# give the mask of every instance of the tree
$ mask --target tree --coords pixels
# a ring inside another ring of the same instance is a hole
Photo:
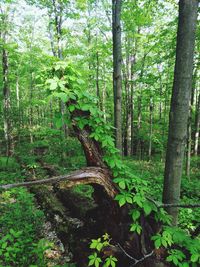
[[[2,42],[3,46],[2,51],[2,80],[3,87],[2,85],[3,93],[3,115],[4,131],[4,135],[6,143],[6,155],[9,157],[11,154],[11,144],[12,140],[11,135],[11,105],[10,94],[9,75],[8,54],[8,37],[9,21],[8,12],[9,8],[5,8],[5,10],[2,9],[4,8],[0,6],[0,17],[1,25],[2,25],[0,29],[0,38]]]
[[[121,152],[122,154],[122,87],[121,66],[122,57],[121,52],[121,21],[120,23],[121,9],[122,1],[120,0],[113,0],[112,3],[112,24],[113,46],[113,81],[114,103],[114,118],[115,136],[116,146]]]
[[[195,30],[197,18],[198,0],[193,0],[189,1],[185,0],[180,0],[179,5],[179,16],[177,37],[176,58],[174,74],[174,80],[173,87],[169,120],[169,130],[167,148],[164,179],[163,196],[163,203],[178,203],[180,198],[181,179],[183,162],[187,131],[187,125],[189,110],[189,104],[191,95],[193,63],[193,58],[195,39]],[[178,215],[178,208],[171,207],[167,209],[169,213],[173,218],[173,223],[176,224]]]

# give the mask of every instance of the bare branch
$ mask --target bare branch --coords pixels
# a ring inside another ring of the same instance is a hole
[[[120,244],[119,243],[117,244],[118,246],[125,255],[129,258],[135,262],[129,267],[132,267],[136,265],[140,262],[141,262],[150,257],[153,255],[154,251],[152,251],[148,254],[144,255],[145,256],[139,259],[136,259],[126,252]]]
[[[107,170],[102,168],[94,167],[88,167],[83,169],[70,173],[72,174],[56,176],[51,178],[44,179],[27,182],[17,183],[12,184],[0,185],[0,189],[5,189],[5,190],[18,187],[28,187],[47,184],[55,184],[59,182],[64,182],[59,186],[62,188],[67,188],[80,184],[98,184],[102,186],[110,197],[114,198],[118,191],[114,183],[109,179],[109,175]]]
[[[187,204],[171,203],[161,203],[149,197],[145,197],[150,201],[158,208],[174,207],[183,208],[196,208],[200,207],[200,203],[194,204]]]
[[[19,187],[28,187],[47,184],[54,184],[62,182],[60,186],[60,188],[67,188],[80,184],[98,184],[104,187],[104,188],[110,197],[111,196],[113,199],[118,192],[118,190],[115,184],[109,179],[110,175],[107,170],[99,167],[87,167],[73,172],[70,174],[57,176],[45,179],[31,181],[27,182],[8,184],[0,185],[0,189],[8,190],[9,189]],[[158,208],[172,207],[187,208],[196,208],[200,207],[200,203],[194,204],[182,204],[174,203],[164,204],[157,201],[149,197],[145,197],[150,201]]]

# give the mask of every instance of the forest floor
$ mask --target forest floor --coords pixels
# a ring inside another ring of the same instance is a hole
[[[96,207],[92,197],[92,187],[87,185],[79,186],[67,191],[59,191],[54,187],[40,187],[34,188],[31,192],[23,188],[2,192],[0,196],[0,235],[6,236],[8,240],[4,239],[4,243],[7,242],[3,252],[7,251],[7,256],[3,259],[9,267],[14,261],[16,266],[74,266],[72,262],[88,253],[90,240],[99,234],[99,229],[95,227],[95,222],[92,218],[92,213]],[[75,155],[73,146],[69,155],[66,160],[67,164],[56,162],[55,157],[46,153],[34,155],[30,153],[28,157],[25,151],[15,158],[10,158],[0,157],[0,183],[4,184],[26,180],[30,180],[52,176],[70,172],[72,170],[77,169],[85,165],[84,157],[81,150]],[[126,157],[123,161],[132,174],[147,181],[149,185],[149,196],[155,200],[161,201],[162,194],[163,172],[164,163],[154,159],[152,161],[138,160]],[[182,203],[194,203],[198,202],[200,195],[199,188],[200,184],[198,171],[200,167],[200,162],[198,158],[192,158],[191,167],[191,176],[189,180],[184,174],[183,179],[181,195]],[[179,225],[190,232],[194,232],[200,221],[200,213],[199,209],[194,210],[190,209],[181,209],[179,217]],[[2,259],[0,255],[0,264]]]

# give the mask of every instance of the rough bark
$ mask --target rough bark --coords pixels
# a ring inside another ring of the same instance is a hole
[[[120,24],[121,9],[122,1],[120,0],[112,0],[112,25],[113,47],[113,82],[114,104],[114,120],[115,134],[116,146],[120,151],[122,154],[122,87],[121,66],[122,57],[121,52],[121,22]]]
[[[195,31],[197,16],[198,0],[180,0],[179,5],[179,17],[177,37],[176,58],[172,96],[169,120],[169,131],[167,149],[164,178],[163,197],[163,203],[178,203],[180,199],[180,193],[182,169],[184,154],[187,132],[187,126],[189,106],[192,84],[193,58],[195,38]],[[166,209],[173,218],[173,223],[176,224],[178,215],[178,208],[170,208],[172,207]]]

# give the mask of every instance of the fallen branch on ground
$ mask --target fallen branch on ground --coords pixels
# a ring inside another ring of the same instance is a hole
[[[1,185],[0,184],[0,189],[4,189],[5,190],[18,187],[28,187],[47,184],[54,184],[58,183],[63,182],[65,183],[60,185],[60,188],[69,188],[76,185],[83,184],[98,184],[102,186],[110,197],[114,198],[119,192],[117,188],[110,178],[109,180],[110,175],[107,169],[102,168],[98,167],[87,167],[76,171],[75,171],[70,174],[57,176],[45,179],[37,180],[26,182]],[[200,207],[200,203],[194,204],[190,204],[168,203],[161,203],[149,197],[145,197],[150,201],[158,208],[174,207],[185,208],[198,208]]]
[[[74,172],[70,174],[57,176],[45,179],[31,181],[27,182],[8,184],[4,185],[0,185],[0,189],[5,189],[5,190],[18,187],[30,187],[39,185],[50,184],[55,184],[60,182],[64,182],[59,186],[62,188],[68,188],[76,185],[83,184],[98,184],[102,186],[110,197],[114,198],[118,192],[117,188],[110,178],[109,180],[109,174],[107,170],[102,168],[94,167],[87,167]]]

